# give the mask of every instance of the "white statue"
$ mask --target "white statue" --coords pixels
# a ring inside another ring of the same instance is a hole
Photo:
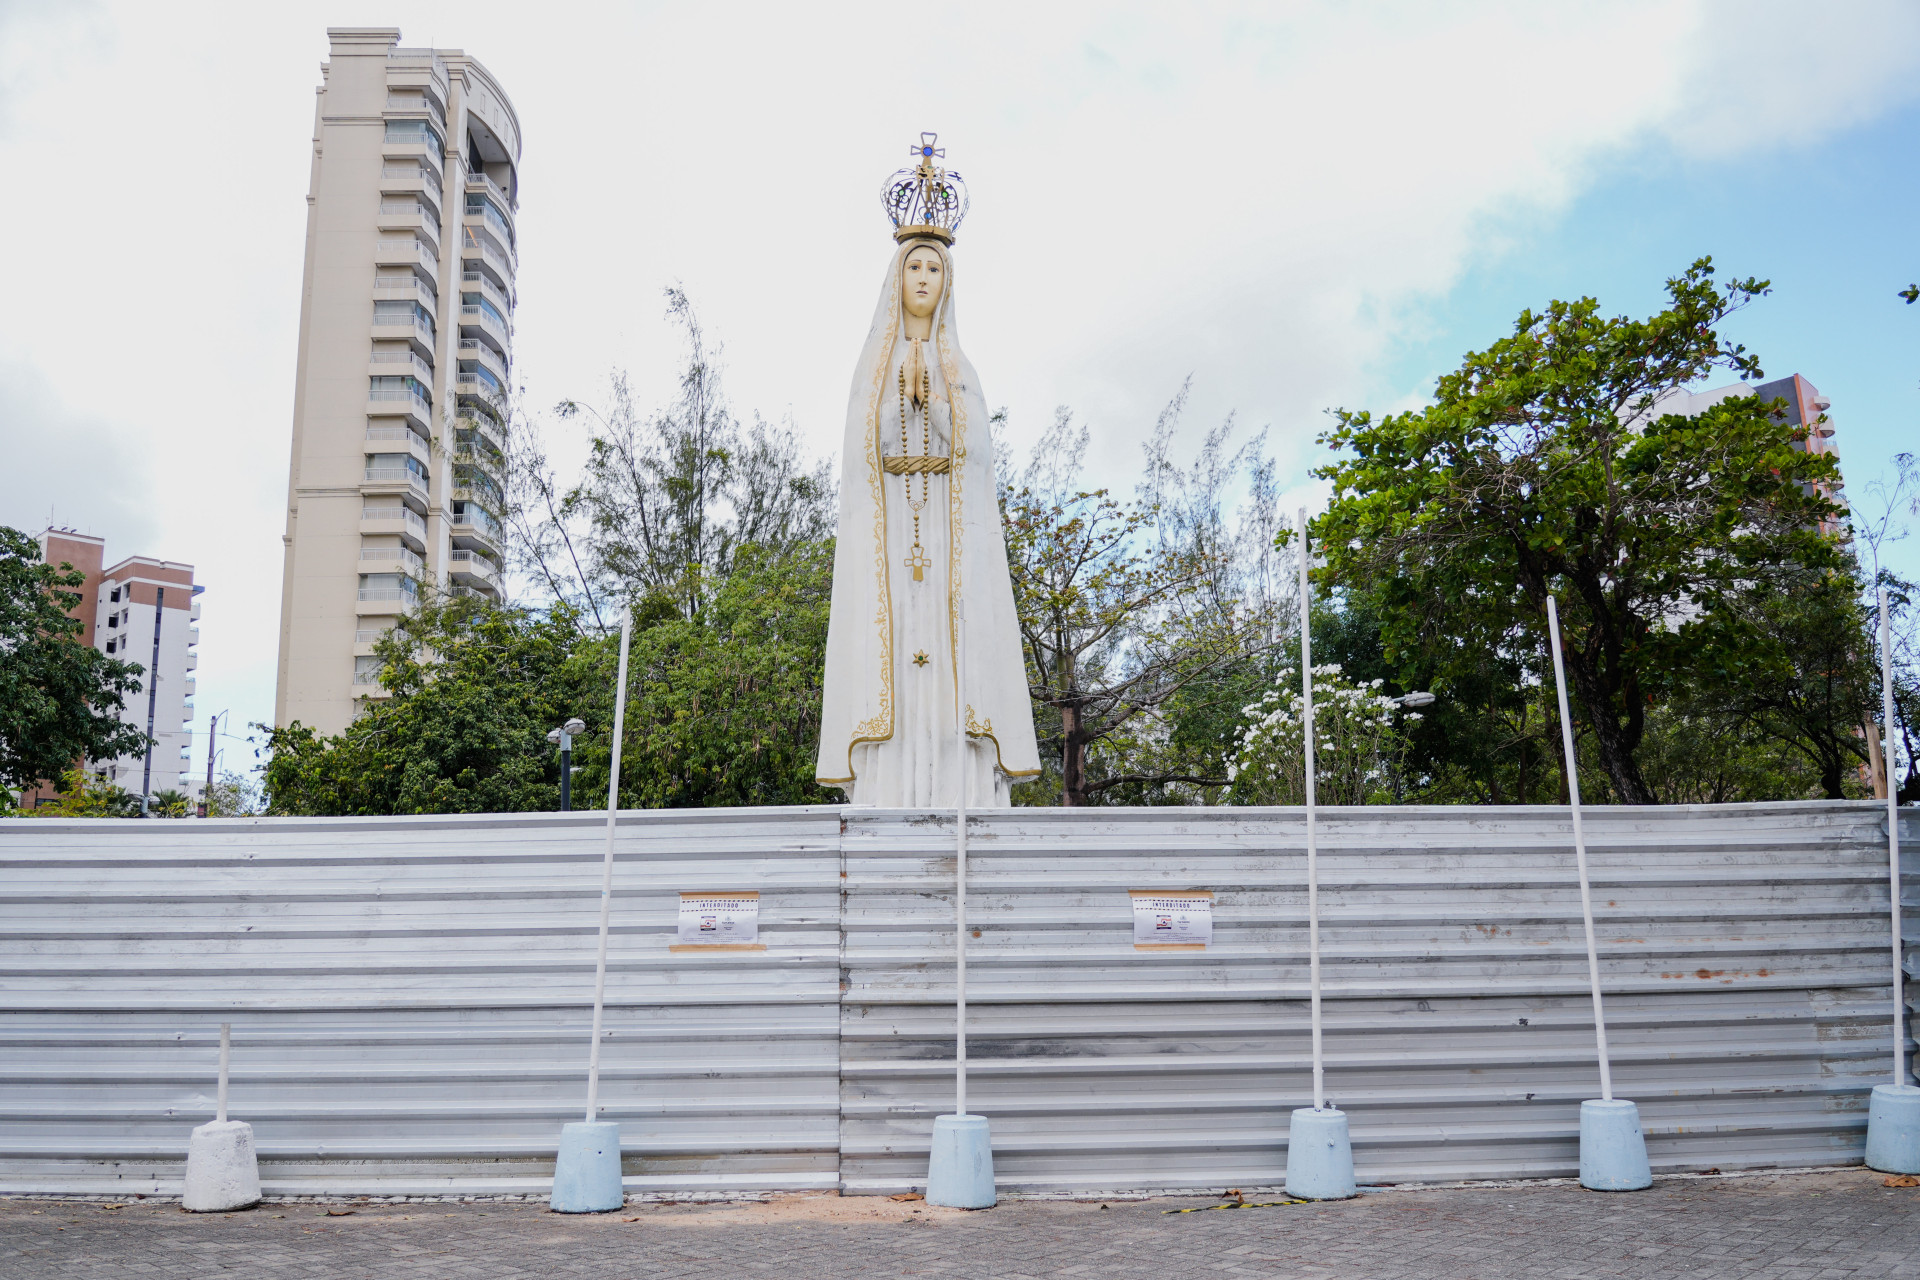
[[[969,807],[1007,806],[1010,782],[1039,774],[1038,752],[999,509],[988,417],[978,379],[958,339],[950,245],[966,204],[957,176],[935,166],[934,135],[922,135],[917,168],[896,175],[884,194],[898,242],[853,381],[847,416],[817,781],[842,788],[852,803],[892,807],[953,808],[960,771],[957,765],[955,635],[965,626],[965,719],[970,749],[966,802]]]

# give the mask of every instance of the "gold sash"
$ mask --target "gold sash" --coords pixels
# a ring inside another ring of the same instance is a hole
[[[946,456],[926,455],[894,455],[882,457],[883,470],[890,474],[906,475],[915,474],[947,474],[950,470],[950,458]]]

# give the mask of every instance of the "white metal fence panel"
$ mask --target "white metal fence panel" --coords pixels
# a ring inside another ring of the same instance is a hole
[[[585,815],[385,820],[0,823],[0,1191],[177,1189],[188,1128],[212,1115],[216,1025],[234,1023],[233,1115],[254,1122],[270,1192],[544,1191],[560,1124],[581,1116],[604,819]],[[621,819],[602,1112],[621,1122],[631,1188],[904,1188],[923,1183],[931,1117],[952,1107],[952,817],[823,808],[646,813]],[[972,830],[971,1107],[992,1118],[1001,1184],[1036,1189],[1248,1185],[1280,1180],[1287,1111],[1308,1098],[1303,827],[1298,810],[1011,811],[977,816]],[[1786,1166],[1858,1159],[1869,1085],[1886,1077],[1889,1017],[1884,808],[1863,803],[1592,811],[1592,859],[1618,1091],[1641,1102],[1656,1169]],[[1564,811],[1546,809],[1329,810],[1322,832],[1329,1092],[1352,1116],[1360,1177],[1381,1180],[1572,1172],[1578,1101],[1596,1089],[1581,929]],[[672,952],[679,892],[757,890],[764,952]],[[1213,890],[1215,941],[1204,953],[1134,951],[1128,889]]]
[[[1287,1111],[1310,1102],[1303,820],[1298,810],[1023,810],[979,815],[970,829],[969,1108],[991,1117],[1000,1185],[1028,1189],[1271,1184],[1282,1179]],[[1860,1158],[1868,1087],[1887,1076],[1890,1019],[1884,809],[1843,803],[1590,811],[1589,839],[1617,1094],[1639,1101],[1656,1170],[1808,1165]],[[1325,811],[1320,837],[1328,1093],[1349,1114],[1362,1181],[1569,1174],[1577,1167],[1577,1104],[1598,1089],[1568,820],[1563,809],[1371,809]],[[846,828],[845,999],[842,1015],[842,1182],[849,1191],[894,1192],[923,1182],[932,1116],[952,1109],[952,818],[853,809]],[[1134,950],[1128,889],[1207,889],[1214,892],[1214,944],[1202,953]]]
[[[0,832],[0,1189],[141,1191],[178,1188],[188,1129],[212,1116],[218,1022],[233,1022],[232,1115],[253,1122],[269,1193],[541,1191],[548,1185],[560,1124],[582,1118],[605,816],[168,822],[11,821]],[[832,1188],[837,1182],[839,816],[834,808],[636,813],[620,819],[601,1090],[602,1117],[621,1122],[630,1186]],[[758,889],[763,952],[673,953],[679,892]]]

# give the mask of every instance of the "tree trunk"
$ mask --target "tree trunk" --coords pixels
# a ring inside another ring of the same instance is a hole
[[[1063,704],[1060,708],[1063,732],[1063,750],[1062,761],[1063,787],[1062,806],[1083,807],[1089,803],[1086,789],[1086,760],[1088,744],[1080,707],[1074,704]]]
[[[1623,726],[1609,691],[1588,655],[1568,645],[1566,657],[1574,695],[1586,715],[1600,759],[1620,804],[1649,805],[1660,803],[1640,773],[1634,755],[1644,721],[1644,711],[1637,705],[1638,691],[1631,686],[1620,691],[1629,707],[1630,725]]]
[[[1821,783],[1825,797],[1829,799],[1846,799],[1843,784],[1845,761],[1840,751],[1831,743],[1817,743],[1820,763]],[[1876,785],[1876,798],[1885,799],[1884,788]],[[1875,782],[1879,782],[1879,772],[1875,770]]]

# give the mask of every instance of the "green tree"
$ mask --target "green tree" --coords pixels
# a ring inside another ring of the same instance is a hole
[[[228,770],[222,772],[209,790],[207,796],[207,817],[250,816],[261,813],[263,808],[261,780],[244,773]]]
[[[651,415],[637,409],[623,375],[614,376],[611,401],[604,411],[570,400],[557,407],[561,418],[580,416],[589,423],[589,453],[580,481],[555,501],[559,488],[535,449],[524,448],[508,515],[518,559],[563,599],[572,594],[665,600],[686,619],[695,617],[743,547],[775,551],[832,537],[835,491],[827,463],[803,463],[792,425],[774,426],[757,417],[743,427],[724,395],[720,350],[709,343],[692,304],[679,288],[668,289],[668,315],[685,333],[686,351],[676,400]]]
[[[60,792],[56,797],[32,809],[16,811],[34,817],[78,817],[123,818],[137,817],[140,812],[140,797],[119,787],[100,774],[92,773],[82,767],[65,770],[60,776]]]
[[[125,697],[141,688],[142,667],[115,659],[94,648],[69,610],[79,603],[84,576],[69,565],[43,565],[38,542],[16,529],[0,526],[0,673],[0,786],[22,792],[44,779],[62,777],[84,760],[108,759],[144,750],[146,735],[118,718]]]
[[[734,549],[728,574],[712,583],[697,617],[688,618],[657,596],[651,609],[637,611],[630,661],[629,692],[620,794],[622,807],[681,807],[837,803],[843,796],[814,783],[833,554],[831,540],[796,544],[777,550],[747,543]],[[610,762],[607,738],[600,735],[579,746],[576,796],[583,805],[604,806]],[[601,723],[611,722],[611,692],[616,680],[617,639],[607,636],[582,645]]]
[[[1647,319],[1605,318],[1592,298],[1522,313],[1512,334],[1440,379],[1431,407],[1382,417],[1342,410],[1324,441],[1347,454],[1317,473],[1335,485],[1332,506],[1313,531],[1326,556],[1324,577],[1378,604],[1388,659],[1449,674],[1476,669],[1487,654],[1508,654],[1534,671],[1545,670],[1545,601],[1550,592],[1561,600],[1570,687],[1599,763],[1620,801],[1656,802],[1635,755],[1646,733],[1648,712],[1702,665],[1753,665],[1739,650],[1769,640],[1741,623],[1729,597],[1748,590],[1776,590],[1796,574],[1839,568],[1843,558],[1831,527],[1843,510],[1826,495],[1839,478],[1831,456],[1806,451],[1806,432],[1751,396],[1728,399],[1695,417],[1659,413],[1659,397],[1723,366],[1757,379],[1758,360],[1720,337],[1716,326],[1768,287],[1755,279],[1717,286],[1703,258],[1667,284],[1670,306]]]
[[[1064,408],[1034,446],[1024,471],[1003,479],[1000,497],[1011,576],[1043,754],[1058,760],[1058,773],[1026,787],[1070,806],[1102,802],[1107,795],[1140,803],[1176,803],[1223,788],[1237,709],[1256,693],[1274,637],[1274,607],[1234,573],[1234,542],[1222,529],[1216,498],[1222,480],[1206,471],[1238,469],[1218,459],[1224,433],[1215,433],[1201,453],[1202,476],[1191,484],[1166,463],[1164,444],[1183,400],[1175,399],[1149,448],[1147,480],[1132,503],[1080,484],[1088,433]],[[1273,541],[1268,530],[1259,538],[1262,553]]]
[[[560,604],[543,614],[496,605],[478,596],[430,599],[378,642],[382,683],[389,692],[336,737],[324,737],[298,722],[269,732],[265,785],[273,814],[369,814],[520,812],[558,808],[558,759],[544,735],[571,715],[588,716],[595,697],[586,684],[596,672],[576,651],[581,639],[572,610]],[[606,723],[590,723],[590,732],[606,733]]]
[[[183,819],[189,815],[189,795],[176,789],[166,789],[153,794],[149,808],[149,816],[158,818]]]

